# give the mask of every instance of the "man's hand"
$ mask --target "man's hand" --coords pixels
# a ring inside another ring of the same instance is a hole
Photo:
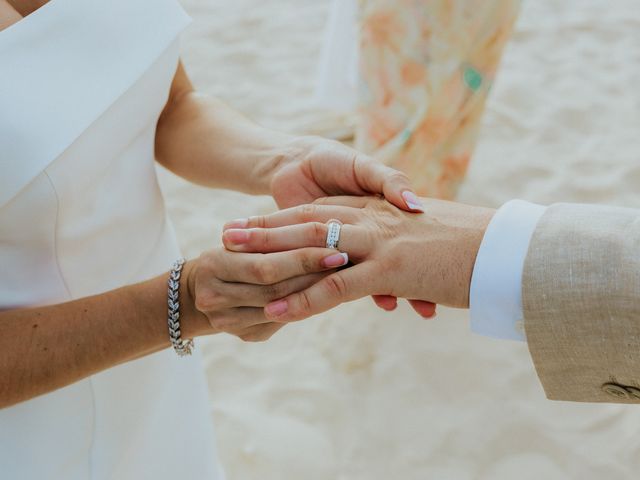
[[[426,200],[427,213],[414,215],[401,211],[383,200],[373,197],[331,197],[311,205],[287,209],[267,216],[248,219],[243,230],[226,229],[222,237],[227,249],[239,252],[273,252],[324,245],[327,234],[327,222],[333,218],[343,222],[339,244],[340,251],[347,253],[353,266],[331,274],[307,289],[271,303],[265,307],[267,316],[272,322],[292,321],[325,311],[341,303],[369,295],[382,295],[426,301],[457,307],[469,308],[469,289],[476,256],[485,231],[495,210],[436,200]]]

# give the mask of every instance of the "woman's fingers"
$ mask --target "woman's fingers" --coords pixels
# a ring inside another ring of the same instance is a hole
[[[317,222],[324,223],[332,219],[337,219],[344,223],[356,222],[359,212],[353,208],[345,206],[326,206],[313,204],[309,204],[286,209],[267,215],[234,220],[226,223],[223,229],[271,228],[310,222]],[[359,198],[357,197],[339,197],[342,198]]]
[[[207,291],[202,290],[199,294],[197,309],[207,314],[236,307],[262,307],[276,299],[281,298],[298,291],[303,290],[323,279],[328,273],[316,273],[293,278],[271,285],[257,285],[241,283],[216,282],[215,286]]]
[[[270,322],[257,325],[255,325],[236,335],[242,340],[246,342],[262,342],[267,340],[270,338],[286,324],[283,323]]]
[[[218,278],[227,282],[238,282],[263,285],[272,285],[287,279],[307,274],[320,272],[346,265],[348,261],[348,256],[332,249],[310,247],[281,252],[262,254],[223,251],[216,258],[216,273]]]
[[[266,341],[275,333],[283,327],[283,323],[270,322],[265,316],[263,308],[239,307],[217,312],[209,317],[209,321],[214,329],[219,332],[224,332],[238,337],[244,341],[253,342]]]
[[[264,253],[284,251],[306,247],[324,247],[326,243],[328,228],[327,224],[312,222],[308,223],[273,228],[231,229],[223,232],[223,243],[227,249],[239,252],[260,252]],[[346,252],[354,258],[362,256],[370,251],[370,237],[362,227],[346,224],[341,227],[339,243],[339,250]]]
[[[218,332],[224,332],[236,335],[244,333],[250,328],[258,325],[271,323],[265,316],[263,308],[247,307],[237,307],[226,309],[218,310],[207,315],[211,326]]]
[[[371,161],[367,158],[363,156],[357,156],[353,167],[355,179],[362,189],[369,192],[383,194],[386,200],[401,209],[412,212],[424,212],[424,208],[420,200],[413,191],[411,184],[406,174],[375,161]]]
[[[333,273],[306,289],[292,294],[284,298],[272,302],[265,306],[265,316],[273,322],[288,322],[300,320],[328,310],[344,302],[351,301],[367,295],[376,289],[378,276],[368,263],[365,263]]]

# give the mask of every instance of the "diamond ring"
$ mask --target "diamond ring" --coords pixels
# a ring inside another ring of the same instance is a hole
[[[340,238],[341,226],[341,222],[334,220],[330,220],[328,223],[328,229],[326,241],[326,248],[333,249],[338,249],[338,246]]]

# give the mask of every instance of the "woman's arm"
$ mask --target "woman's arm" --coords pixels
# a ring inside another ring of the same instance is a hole
[[[167,322],[167,275],[105,293],[61,304],[43,307],[0,311],[0,409],[68,385],[100,371],[160,350],[170,345]],[[185,263],[180,284],[181,331],[184,338],[223,332],[231,333],[247,341],[264,341],[283,326],[265,318],[262,307],[273,300],[305,288],[322,279],[323,273],[347,262],[343,257],[336,258],[335,252],[322,248],[312,248],[269,255],[232,253],[219,248],[203,254],[199,259]]]
[[[294,137],[258,126],[220,101],[195,91],[183,67],[179,64],[171,89],[169,99],[159,119],[156,137],[156,156],[159,162],[174,173],[198,184],[211,187],[232,189],[254,194],[271,194],[281,208],[312,202],[318,198],[334,195],[382,195],[399,208],[409,211],[420,211],[421,207],[406,176],[400,172],[374,161],[365,155],[337,142],[313,136]]]
[[[156,155],[158,162],[174,173],[194,183],[209,187],[231,189],[253,194],[270,194],[270,175],[287,154],[287,144],[292,140],[291,136],[269,130],[255,124],[219,100],[195,91],[181,62],[173,80],[169,99],[158,122],[156,137]]]
[[[0,408],[14,404],[67,385],[100,371],[140,356],[170,346],[166,322],[167,277],[161,276],[151,280],[105,293],[57,305],[0,312]],[[181,293],[185,335],[193,335],[202,331],[204,326],[194,311],[183,283]]]

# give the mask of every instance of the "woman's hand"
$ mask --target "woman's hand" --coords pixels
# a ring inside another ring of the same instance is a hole
[[[265,317],[274,322],[294,321],[329,309],[341,303],[369,295],[385,295],[433,302],[456,307],[468,307],[470,280],[478,249],[494,210],[435,200],[426,200],[426,213],[419,215],[403,212],[382,199],[369,197],[334,197],[316,203],[281,211],[271,215],[247,219],[245,230],[227,229],[223,235],[223,242],[228,249],[240,252],[276,252],[295,248],[325,245],[328,220],[337,219],[343,223],[339,245],[340,250],[347,253],[355,266],[333,273],[306,289],[270,303],[265,308]]]
[[[291,251],[265,254],[255,253],[233,253],[221,247],[201,254],[198,260],[187,262],[185,269],[188,300],[180,303],[190,305],[191,309],[185,309],[186,317],[183,329],[184,337],[189,337],[224,332],[237,336],[246,341],[265,341],[284,325],[274,322],[265,316],[263,307],[273,301],[309,287],[319,281],[331,271],[347,263],[348,255],[324,248],[303,248]]]
[[[310,203],[319,198],[337,195],[380,195],[399,208],[406,211],[421,212],[423,208],[418,197],[414,194],[409,180],[405,174],[384,165],[357,151],[338,142],[314,136],[307,136],[291,139],[283,150],[287,152],[273,169],[270,178],[270,191],[279,207],[284,208]]]

